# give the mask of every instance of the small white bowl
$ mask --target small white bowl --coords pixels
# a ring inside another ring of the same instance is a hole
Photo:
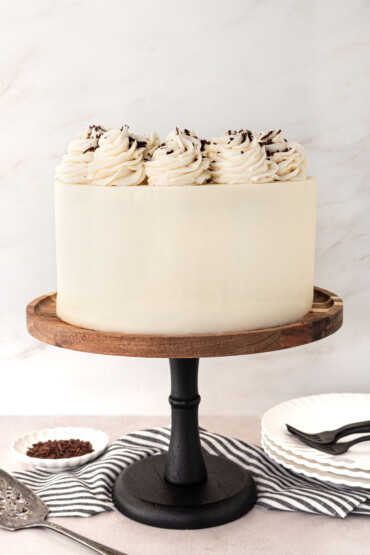
[[[109,437],[105,432],[91,428],[85,428],[65,427],[59,428],[45,429],[26,434],[16,439],[11,445],[11,451],[18,459],[25,463],[30,464],[36,468],[41,468],[53,472],[58,472],[64,470],[73,469],[93,460],[103,453],[107,446],[109,441]],[[85,441],[90,441],[94,450],[90,453],[81,456],[62,459],[44,459],[26,456],[27,450],[34,444],[41,441],[56,440],[67,440],[69,439],[79,439]]]

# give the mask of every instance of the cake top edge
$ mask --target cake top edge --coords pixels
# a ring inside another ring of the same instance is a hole
[[[176,127],[161,141],[158,134],[153,132],[149,135],[140,135],[130,132],[129,125],[124,125],[119,128],[111,128],[100,125],[91,125],[69,144],[67,153],[56,170],[56,182],[74,185],[111,186],[135,186],[139,185],[160,186],[259,184],[289,181],[305,181],[307,177],[307,162],[304,147],[298,143],[286,139],[280,130],[252,131],[248,129],[228,130],[223,135],[209,139],[200,139],[193,131]]]
[[[113,192],[118,190],[130,192],[137,191],[158,191],[171,190],[184,191],[189,188],[198,190],[215,189],[262,189],[268,187],[278,187],[282,188],[294,185],[304,185],[311,186],[316,185],[316,178],[313,176],[308,176],[304,179],[294,179],[283,181],[278,181],[262,183],[255,183],[249,182],[233,184],[221,183],[206,183],[202,185],[190,185],[186,187],[179,185],[165,185],[158,187],[141,186],[132,188],[123,185],[119,185],[111,187],[97,187],[93,184],[87,185],[66,183],[56,180],[54,185],[57,187],[84,190],[90,190],[105,191],[105,190]]]

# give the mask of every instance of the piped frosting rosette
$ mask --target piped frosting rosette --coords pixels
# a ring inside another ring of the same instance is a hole
[[[304,180],[307,176],[307,163],[304,148],[300,144],[287,140],[282,137],[281,130],[270,130],[270,131],[258,134],[258,141],[261,146],[265,148],[267,155],[271,161],[277,165],[276,175],[276,179],[280,181],[284,181],[292,179]]]
[[[187,130],[181,131],[177,128],[168,134],[163,144],[153,152],[152,159],[146,162],[146,171],[148,178],[148,184],[152,186],[183,185],[201,185],[207,183],[211,176],[209,168],[210,161],[203,154],[203,147],[204,143],[196,137],[194,133]]]
[[[131,186],[143,184],[146,178],[144,159],[149,156],[159,144],[159,139],[157,135],[153,134],[148,138],[134,135],[130,135],[128,126],[124,126],[120,129],[112,129],[103,134],[99,140],[99,147],[96,151],[90,167],[89,176],[91,183],[102,186]]]
[[[210,169],[213,183],[221,184],[266,183],[274,181],[276,177],[277,167],[276,163],[270,160],[264,147],[260,145],[257,138],[250,130],[242,130],[238,131],[228,131],[220,137],[211,139],[205,148],[207,155],[211,159]]]
[[[108,130],[98,125],[93,125],[88,127],[85,131],[79,134],[79,138],[71,142],[68,148],[68,153],[63,157],[62,162],[56,169],[56,180],[63,183],[69,184],[84,185],[89,183],[89,168],[94,156],[94,152],[98,147],[99,138]]]

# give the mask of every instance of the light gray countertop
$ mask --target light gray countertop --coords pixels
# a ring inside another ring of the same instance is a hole
[[[191,531],[164,530],[143,525],[130,520],[118,512],[106,513],[87,518],[61,518],[52,520],[111,547],[122,550],[129,555],[163,554],[182,555],[193,553],[197,555],[207,554],[265,554],[334,555],[349,554],[358,555],[370,553],[370,522],[368,517],[350,516],[343,520],[324,516],[266,510],[255,508],[241,519],[220,527]],[[11,456],[9,445],[12,440],[23,433],[47,427],[76,425],[96,427],[106,431],[112,440],[126,433],[139,429],[169,424],[169,417],[113,416],[50,416],[13,416],[0,418],[0,466],[8,471],[27,468]],[[0,530],[0,553],[6,555],[74,555],[94,552],[50,530],[34,529],[15,532]],[[218,417],[201,417],[201,425],[207,429],[255,443],[260,442],[260,419],[249,417]]]

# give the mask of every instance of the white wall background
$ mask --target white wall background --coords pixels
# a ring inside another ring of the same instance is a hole
[[[318,208],[316,284],[342,295],[345,302],[345,325],[339,333],[318,343],[287,351],[260,355],[202,360],[200,378],[203,414],[258,414],[276,403],[292,397],[322,392],[370,391],[369,213],[370,55],[369,44],[370,2],[365,0],[186,0],[139,0],[59,0],[1,1],[0,29],[0,180],[1,270],[0,274],[1,392],[1,414],[61,413],[168,413],[169,370],[167,361],[108,357],[68,351],[42,344],[26,334],[24,309],[30,300],[56,288],[53,218],[53,172],[71,139],[90,122],[116,126],[127,122],[136,133],[157,130],[162,136],[177,124],[194,129],[200,135],[208,138],[231,128],[282,128],[286,136],[306,146],[310,173],[318,179]]]

